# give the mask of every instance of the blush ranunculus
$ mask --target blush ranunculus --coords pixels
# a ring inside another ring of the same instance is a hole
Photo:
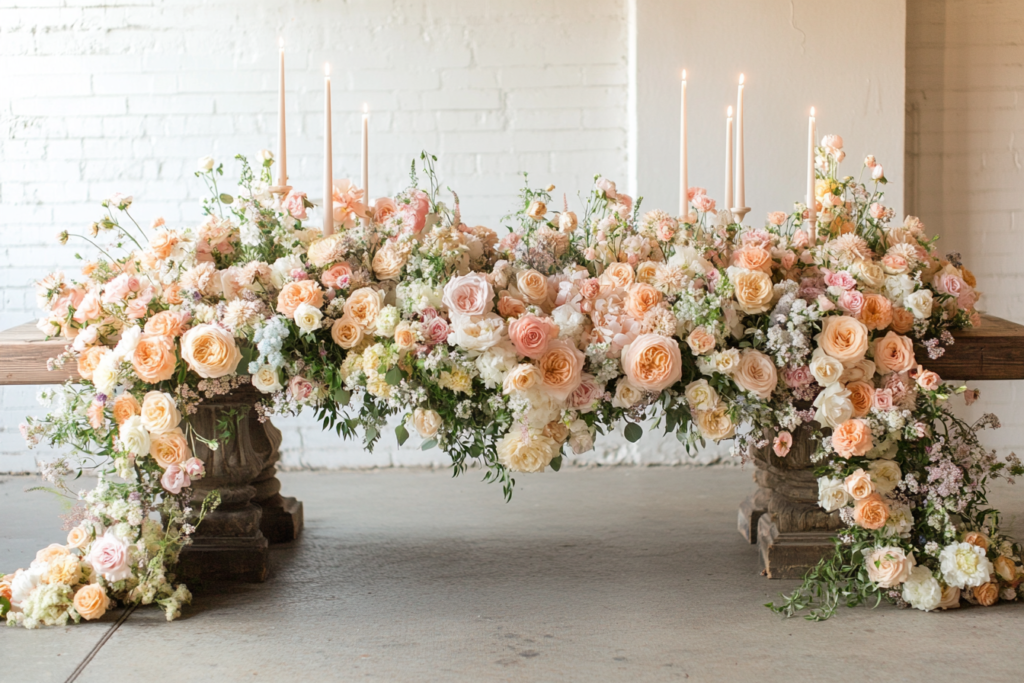
[[[682,362],[679,346],[675,339],[652,333],[640,335],[623,349],[621,356],[621,362],[624,372],[631,383],[638,388],[653,392],[659,392],[671,386],[682,378]]]
[[[299,305],[305,303],[319,309],[323,306],[323,292],[318,283],[312,280],[301,280],[287,283],[282,289],[278,296],[277,311],[291,318]]]
[[[242,356],[231,333],[216,325],[204,324],[189,329],[181,338],[181,356],[192,370],[201,377],[211,379],[222,377],[235,372]]]
[[[508,328],[509,336],[518,354],[533,359],[539,359],[545,354],[551,340],[557,338],[559,327],[549,318],[529,314],[515,320],[510,323]]]
[[[538,367],[541,373],[542,382],[547,392],[559,400],[565,401],[581,383],[582,370],[585,360],[584,354],[570,341],[562,339],[550,341],[546,353],[538,360]]]
[[[916,366],[916,360],[911,339],[905,336],[890,331],[883,337],[874,341],[874,360],[881,374],[889,372],[905,372]]]
[[[868,328],[856,318],[845,316],[829,316],[824,318],[822,322],[822,332],[815,337],[821,349],[829,356],[838,360],[845,366],[853,365],[863,359],[868,347]]]
[[[481,273],[471,273],[467,275],[454,277],[445,285],[441,302],[448,308],[449,316],[453,318],[484,315],[492,310],[494,293],[491,283]]]
[[[854,418],[844,422],[835,429],[832,436],[832,444],[837,453],[844,458],[864,455],[870,451],[873,446],[873,440],[871,430],[868,424],[860,419]]]
[[[173,376],[177,360],[175,345],[172,337],[158,334],[144,334],[139,339],[131,358],[133,369],[142,381],[152,384],[168,380]]]

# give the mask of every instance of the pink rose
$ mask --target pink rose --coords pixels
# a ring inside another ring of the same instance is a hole
[[[601,400],[604,394],[604,387],[597,384],[594,377],[589,374],[583,374],[579,386],[573,391],[568,400],[569,406],[583,413],[592,411],[597,403]]]
[[[612,181],[603,177],[599,177],[595,183],[596,189],[605,197],[610,200],[615,200],[617,196],[616,189],[616,184]]]
[[[938,291],[943,294],[948,294],[957,297],[961,292],[965,284],[961,278],[950,273],[941,273],[934,278],[933,283]]]
[[[688,200],[692,202],[696,197],[707,194],[706,188],[694,186],[687,189],[687,194]]]
[[[289,380],[287,389],[290,396],[294,399],[298,401],[306,400],[313,395],[315,388],[312,382],[301,376],[294,376]]]
[[[813,376],[808,366],[801,366],[794,368],[787,368],[783,373],[783,377],[786,384],[789,388],[797,388],[810,385],[813,380]]]
[[[464,276],[453,277],[444,287],[442,301],[448,309],[450,317],[483,315],[491,310],[493,304],[494,292],[491,283],[487,281],[486,277],[478,273],[471,273]]]
[[[675,226],[674,221],[668,220],[662,220],[657,223],[655,230],[658,239],[662,241],[668,241],[672,240],[675,234]]]
[[[844,290],[851,290],[855,288],[857,283],[853,276],[849,273],[845,271],[828,272],[825,276],[824,279],[826,285],[832,287],[832,286],[839,287]]]
[[[884,206],[876,202],[877,203],[872,203],[869,209],[869,212],[872,218],[879,220],[883,218],[886,214],[886,210]]]
[[[410,205],[413,211],[414,219],[413,231],[416,235],[421,232],[425,226],[426,217],[429,212],[429,198],[427,194],[420,190],[414,190],[411,197],[411,201]]]
[[[770,224],[777,226],[781,226],[786,220],[788,216],[785,212],[777,211],[769,213],[767,219]]]
[[[780,262],[782,269],[787,270],[791,269],[795,265],[796,261],[796,255],[792,250],[787,250],[781,255]]]
[[[793,236],[791,240],[791,245],[796,249],[800,249],[804,248],[808,245],[809,239],[807,233],[803,230],[798,230]]]
[[[884,176],[884,172],[883,168],[881,164],[876,164],[872,169],[871,176],[873,180],[881,180]]]
[[[839,308],[845,312],[855,316],[860,314],[864,304],[864,295],[858,291],[852,290],[846,290],[840,296],[838,302]]]
[[[83,558],[86,563],[92,566],[94,570],[110,582],[117,582],[131,577],[132,573],[128,561],[128,544],[109,530],[103,536],[94,541],[88,554]]]
[[[934,391],[940,386],[941,382],[940,376],[935,372],[928,370],[923,370],[919,365],[916,380],[918,385],[925,390]]]
[[[293,218],[304,221],[307,217],[306,207],[305,205],[306,193],[291,191],[285,198],[282,203],[282,208],[290,214]]]
[[[130,293],[139,289],[139,278],[125,273],[123,273],[107,283],[104,290],[103,301],[106,303],[118,303],[126,299]]]
[[[446,341],[450,331],[448,323],[442,318],[438,316],[424,319],[425,327],[423,331],[424,342],[430,345],[435,345]]]
[[[203,461],[195,456],[185,461],[181,466],[184,471],[190,478],[197,479],[202,478],[205,474],[205,467]]]
[[[73,319],[79,322],[84,323],[90,320],[95,320],[99,318],[103,315],[103,311],[100,299],[95,294],[89,293],[84,295],[77,307]]]
[[[178,465],[172,464],[167,467],[161,478],[161,484],[166,491],[176,495],[180,493],[182,489],[190,486],[191,482],[188,474]]]
[[[321,283],[326,287],[337,289],[343,289],[347,287],[350,281],[352,273],[351,268],[347,262],[342,262],[334,265],[328,270],[321,275]]]
[[[378,223],[383,223],[397,214],[398,208],[394,200],[388,197],[379,197],[374,201],[373,214],[374,220]]]
[[[693,199],[693,206],[699,211],[705,213],[710,212],[715,210],[716,202],[706,195],[699,195]]]
[[[895,274],[901,274],[907,271],[909,267],[909,264],[904,256],[897,254],[890,253],[885,255],[882,259],[881,262],[886,271]]]
[[[882,389],[880,388],[875,390],[872,400],[872,407],[881,411],[887,411],[893,409],[893,393],[891,389]]]
[[[559,328],[550,318],[543,318],[530,314],[514,320],[510,323],[508,328],[509,336],[518,354],[533,359],[540,359],[547,350],[551,340],[557,337]]]
[[[773,450],[777,457],[783,458],[787,456],[793,444],[793,439],[791,433],[787,431],[781,431],[774,440],[773,445]]]

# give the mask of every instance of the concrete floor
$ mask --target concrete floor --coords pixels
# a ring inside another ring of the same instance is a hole
[[[304,500],[307,526],[301,541],[273,549],[273,576],[265,584],[226,586],[201,593],[180,620],[168,624],[156,609],[139,608],[102,645],[77,679],[83,683],[121,681],[568,681],[806,681],[851,679],[897,681],[983,680],[987,683],[1021,680],[1024,662],[1020,636],[1024,604],[929,614],[890,607],[847,609],[825,624],[781,619],[761,606],[795,584],[760,578],[755,552],[735,531],[736,506],[751,487],[749,471],[719,468],[608,468],[521,477],[511,504],[504,504],[499,488],[480,483],[475,473],[454,480],[444,471],[304,472],[282,474],[286,493]],[[3,681],[65,681],[118,619],[116,612],[99,623],[34,631],[1,631]],[[34,480],[9,476],[0,482],[0,507],[7,522],[0,526],[0,567],[13,568],[29,560],[39,546],[62,538],[56,502],[44,494],[22,492]],[[993,495],[1019,533],[1024,531],[1024,497],[1004,486]]]

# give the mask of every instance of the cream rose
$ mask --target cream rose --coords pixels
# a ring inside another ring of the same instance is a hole
[[[612,406],[625,409],[630,408],[641,400],[643,392],[632,384],[627,378],[623,377],[618,380],[612,402]]]
[[[916,366],[916,360],[911,339],[890,330],[883,338],[874,340],[874,360],[881,374],[908,371]]]
[[[335,320],[331,329],[331,336],[334,343],[344,349],[351,349],[358,345],[362,340],[364,335],[362,326],[357,323],[349,316],[344,315],[340,318]]]
[[[908,557],[902,548],[889,546],[884,546],[865,552],[865,565],[869,579],[876,583],[880,588],[892,588],[901,584],[909,578],[915,563],[912,556]]]
[[[171,465],[181,466],[192,455],[185,436],[180,427],[168,432],[151,435],[151,441],[150,454],[158,464],[165,469]]]
[[[481,273],[471,273],[467,275],[453,277],[445,286],[443,291],[442,302],[447,308],[452,320],[461,317],[478,316],[490,312],[493,306],[494,291],[490,282]]]
[[[320,329],[323,314],[318,308],[306,303],[301,303],[295,310],[293,314],[293,318],[296,325],[302,334],[310,334]]]
[[[389,242],[385,246],[378,250],[373,259],[372,266],[374,272],[380,280],[398,280],[402,269],[406,262],[406,255],[402,249],[395,247]]]
[[[383,305],[384,293],[369,287],[357,289],[346,301],[343,307],[344,317],[346,317],[367,332],[374,332],[377,318]]]
[[[78,589],[73,598],[73,604],[75,609],[84,620],[94,620],[103,616],[110,606],[110,601],[104,588],[98,584],[88,584]]]
[[[896,487],[902,478],[901,468],[895,461],[886,459],[879,459],[871,462],[868,466],[872,481],[877,491],[884,495],[891,493]]]
[[[641,334],[632,342],[623,348],[621,356],[621,363],[625,374],[634,386],[652,392],[659,392],[671,386],[682,378],[682,363],[679,345],[675,339],[656,334]]]
[[[141,420],[144,427],[152,434],[165,433],[177,428],[181,421],[181,415],[172,396],[167,393],[156,391],[150,391],[145,395],[141,409]]]
[[[734,268],[729,268],[729,274],[734,286],[735,296],[741,310],[748,314],[756,314],[768,311],[771,307],[774,291],[770,276],[761,271],[757,271]]]
[[[535,366],[531,364],[520,364],[510,370],[503,380],[503,393],[507,395],[516,392],[527,392],[540,384],[542,380],[541,371]]]
[[[851,500],[843,479],[827,477],[821,477],[817,479],[818,485],[818,505],[827,512],[832,512],[846,506]]]
[[[703,437],[711,439],[716,442],[732,437],[735,432],[735,427],[724,406],[721,405],[713,410],[699,412],[696,416],[697,426]]]
[[[622,262],[613,262],[607,266],[602,276],[603,279],[616,288],[626,289],[635,282],[635,272],[630,264]]]
[[[542,306],[547,302],[548,294],[548,282],[546,277],[537,271],[532,269],[518,272],[516,279],[517,287],[527,303]]]
[[[268,394],[277,392],[283,389],[283,385],[281,384],[278,371],[274,369],[271,365],[263,364],[252,376],[251,383],[259,392]]]
[[[854,410],[850,397],[850,392],[837,383],[828,387],[816,397],[813,404],[816,409],[815,420],[824,427],[835,428],[852,417]]]
[[[142,456],[149,452],[151,448],[151,438],[149,433],[143,425],[141,417],[134,415],[126,419],[124,423],[120,425],[118,436],[119,441],[122,449],[137,456]]]
[[[416,408],[413,413],[411,422],[420,437],[424,439],[428,439],[433,437],[437,434],[442,422],[441,416],[435,411],[431,409]]]
[[[747,348],[740,353],[740,361],[731,378],[743,389],[763,400],[769,399],[778,382],[778,377],[775,365],[767,355],[759,351]]]
[[[921,289],[905,296],[903,300],[903,307],[911,312],[915,318],[921,319],[925,319],[931,316],[933,305],[933,296],[931,290],[927,289]]]
[[[204,378],[217,378],[235,373],[242,356],[231,333],[220,327],[209,324],[203,324],[190,329],[181,337],[181,355],[192,371]]]
[[[822,331],[815,338],[823,352],[829,356],[836,359],[846,367],[852,366],[862,360],[867,352],[869,336],[868,328],[861,322],[854,317],[844,316],[828,316],[822,320]]]
[[[404,321],[396,326],[394,334],[395,342],[400,351],[408,351],[414,348],[417,342],[417,334],[411,323]]]
[[[840,361],[826,354],[820,348],[815,350],[809,368],[812,375],[817,382],[823,387],[829,387],[839,382],[844,371],[844,367]]]
[[[692,411],[707,411],[714,410],[719,404],[719,396],[716,390],[710,386],[706,379],[701,379],[688,384],[685,389],[685,398]]]
[[[862,469],[858,469],[844,479],[844,485],[847,491],[854,500],[862,500],[875,492],[875,487],[869,473]]]
[[[534,429],[525,430],[514,424],[511,431],[502,438],[497,444],[498,459],[509,470],[519,472],[539,472],[544,470],[559,451],[559,444],[549,436],[544,435],[542,431]]]

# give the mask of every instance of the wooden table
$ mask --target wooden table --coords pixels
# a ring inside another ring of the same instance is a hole
[[[178,573],[189,580],[203,579],[260,582],[267,577],[269,566],[268,544],[295,540],[300,534],[304,523],[303,504],[294,498],[280,496],[281,485],[275,474],[282,434],[269,420],[260,423],[252,407],[260,396],[247,385],[228,395],[205,402],[189,420],[200,434],[213,435],[219,421],[231,414],[239,421],[236,436],[214,452],[198,441],[195,455],[205,462],[207,475],[193,486],[194,498],[200,502],[210,490],[220,491],[222,503],[198,528],[193,543],[182,552]],[[0,385],[58,384],[70,379],[80,379],[74,361],[59,370],[47,371],[47,361],[64,352],[68,342],[62,339],[47,340],[34,324],[28,323],[0,333]]]

